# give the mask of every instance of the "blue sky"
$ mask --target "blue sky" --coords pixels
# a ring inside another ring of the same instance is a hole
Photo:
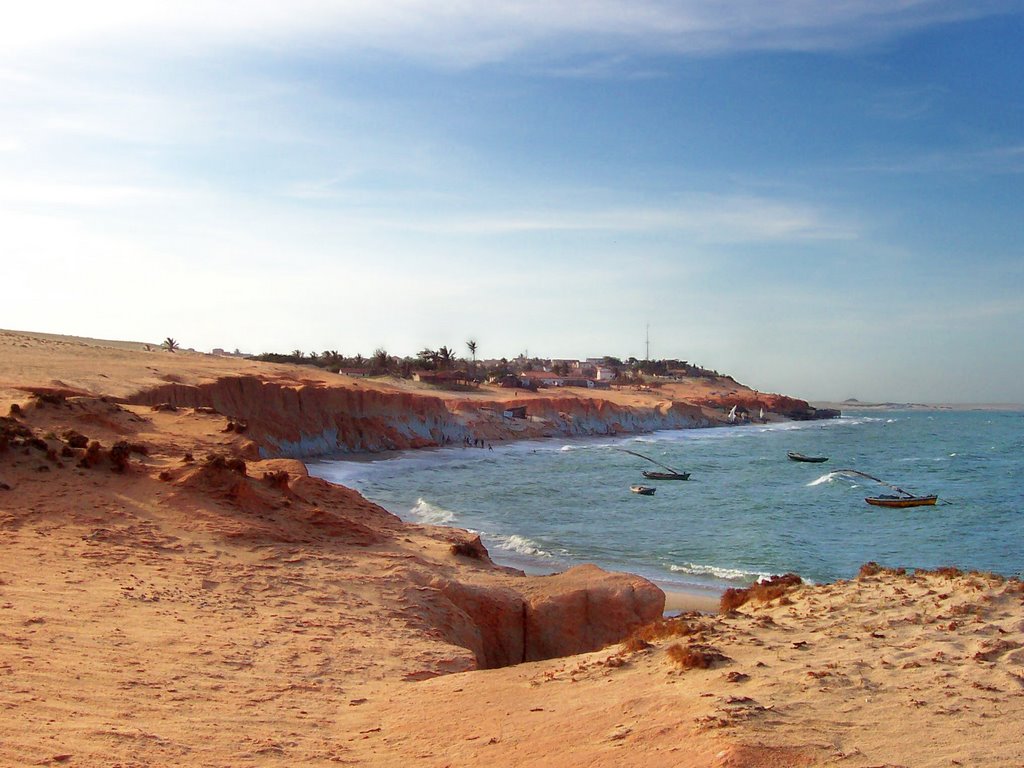
[[[334,349],[367,355],[379,346],[399,355],[477,339],[480,356],[643,357],[647,324],[652,357],[676,357],[729,373],[752,387],[815,399],[1024,402],[1024,3],[854,0],[545,2],[255,2],[241,5],[102,1],[87,5],[42,1],[12,12],[0,34],[0,252],[7,277],[0,327],[152,342],[174,335],[184,346],[269,351]]]

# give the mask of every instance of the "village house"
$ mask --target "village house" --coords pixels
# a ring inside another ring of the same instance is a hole
[[[362,368],[339,368],[336,373],[355,378],[366,378],[370,376],[370,371]]]
[[[524,387],[559,387],[564,386],[565,378],[559,375],[550,372],[542,371],[525,371],[518,374],[520,385]]]
[[[595,381],[592,379],[576,376],[569,376],[564,379],[563,386],[570,387],[593,388],[595,387]]]
[[[463,371],[438,371],[418,370],[412,372],[413,380],[418,382],[439,385],[444,385],[462,383],[468,383],[470,379],[467,373]]]

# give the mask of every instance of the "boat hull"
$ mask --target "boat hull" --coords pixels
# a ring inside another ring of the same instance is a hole
[[[812,457],[790,451],[787,455],[790,460],[807,463],[822,463],[828,461],[828,457]]]
[[[649,471],[643,471],[643,476],[648,479],[657,480],[688,480],[690,476],[690,473],[673,473]]]
[[[653,495],[657,489],[651,487],[639,485],[635,485],[630,488],[631,492],[641,495]]]
[[[904,508],[935,505],[937,500],[937,496],[933,496],[917,497],[868,497],[864,500],[870,505],[891,508]]]

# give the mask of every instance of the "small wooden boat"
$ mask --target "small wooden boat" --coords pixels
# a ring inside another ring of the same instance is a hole
[[[828,457],[821,457],[807,456],[803,454],[795,452],[788,452],[787,455],[789,459],[797,462],[818,463],[822,463],[828,461]]]
[[[656,488],[648,486],[640,485],[631,485],[630,490],[634,493],[642,495],[652,495],[656,492]]]
[[[619,448],[618,450],[638,457],[646,460],[660,467],[665,470],[664,472],[648,471],[643,471],[644,478],[655,480],[688,480],[690,476],[690,472],[682,472],[675,468],[644,455],[628,449]]]
[[[892,508],[904,508],[935,505],[937,500],[937,495],[923,496],[915,496],[909,495],[905,496],[885,495],[874,497],[868,497],[864,499],[869,505]]]
[[[643,471],[643,476],[648,479],[655,480],[688,480],[691,473],[667,472]]]
[[[848,469],[840,469],[830,474],[835,475],[847,475],[863,477],[893,489],[899,495],[885,494],[864,498],[869,505],[891,508],[907,508],[921,506],[934,506],[938,499],[937,495],[918,496],[895,485],[858,470]]]

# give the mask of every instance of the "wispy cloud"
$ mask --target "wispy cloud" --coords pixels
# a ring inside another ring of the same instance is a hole
[[[885,38],[914,28],[989,15],[1013,7],[1011,0],[978,0],[970,4],[945,0],[853,0],[836,4],[817,0],[681,0],[597,0],[585,3],[568,0],[492,0],[488,2],[399,0],[383,3],[376,0],[264,0],[241,5],[184,0],[170,4],[156,0],[101,0],[87,4],[64,0],[23,3],[6,13],[0,33],[0,50],[29,51],[54,45],[132,42],[188,51],[212,45],[279,46],[294,43],[379,51],[431,60],[466,67],[505,59],[544,47],[572,56],[581,52],[662,52],[702,54],[738,50],[808,50],[843,48]]]
[[[706,243],[783,242],[852,240],[859,236],[855,225],[807,204],[737,196],[695,195],[688,202],[672,206],[651,207],[628,205],[580,207],[571,205],[560,209],[526,210],[507,210],[497,214],[479,213],[462,216],[438,216],[420,220],[405,219],[394,226],[450,234],[483,235],[522,234],[533,232],[620,232],[624,235],[640,233],[663,232],[686,234],[691,240]]]
[[[944,94],[944,90],[934,85],[924,87],[910,88],[888,88],[877,93],[867,108],[868,113],[873,117],[894,121],[914,120],[926,116],[933,109],[935,104]]]
[[[885,159],[852,167],[850,171],[897,174],[951,174],[1019,175],[1024,172],[1024,144],[1009,144],[973,149],[953,148],[943,151],[922,152],[908,156],[904,154],[897,158]]]

